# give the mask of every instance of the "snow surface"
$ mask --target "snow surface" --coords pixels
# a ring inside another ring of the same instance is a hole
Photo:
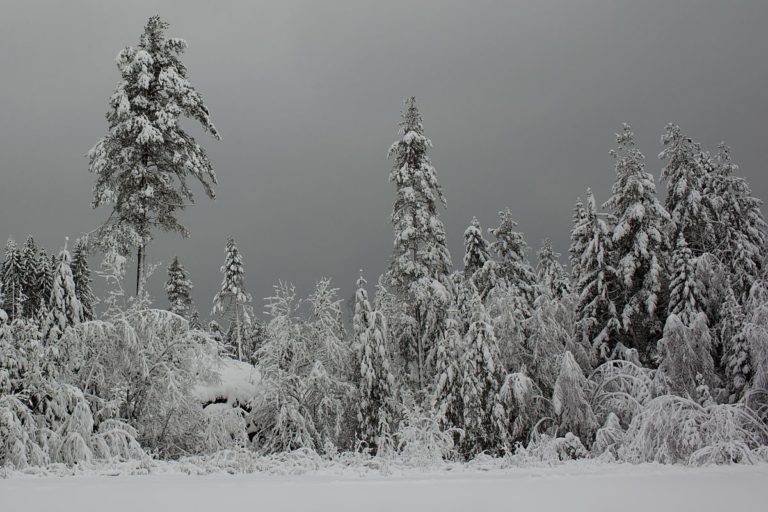
[[[211,384],[198,384],[193,390],[193,396],[203,403],[209,403],[219,401],[226,401],[229,405],[246,404],[253,401],[260,394],[261,374],[253,365],[227,358],[221,358],[220,367],[216,369],[219,374],[219,379]]]
[[[445,471],[413,473],[396,476],[368,475],[364,477],[309,474],[301,476],[272,476],[264,474],[212,474],[201,476],[162,474],[134,476],[79,476],[62,478],[19,476],[0,480],[0,510],[10,512],[65,511],[182,511],[186,512],[234,510],[295,511],[426,511],[557,511],[682,511],[763,510],[765,506],[765,488],[768,483],[768,465],[703,467],[699,468],[652,465],[629,465],[572,463],[555,467],[496,470],[486,472],[460,469],[454,474]]]

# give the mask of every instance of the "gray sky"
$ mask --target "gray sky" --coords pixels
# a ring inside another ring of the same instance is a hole
[[[244,255],[249,289],[257,299],[268,295],[277,279],[292,280],[303,293],[321,276],[329,276],[348,294],[360,267],[372,283],[384,268],[393,243],[388,218],[393,197],[386,151],[395,138],[403,97],[416,94],[434,148],[431,155],[449,203],[443,215],[455,264],[461,266],[463,230],[475,214],[486,229],[494,224],[499,210],[510,206],[534,251],[547,235],[565,255],[574,199],[591,185],[600,203],[606,199],[613,179],[613,135],[624,121],[631,123],[650,170],[658,178],[659,137],[666,122],[673,121],[710,149],[725,139],[758,197],[768,198],[765,158],[768,81],[768,3],[764,0],[486,1],[431,1],[113,2],[97,1],[13,2],[3,6],[0,30],[0,236],[22,240],[30,232],[49,250],[62,246],[64,238],[95,228],[109,212],[90,210],[91,175],[84,154],[105,133],[107,101],[119,78],[113,59],[122,47],[136,43],[147,18],[157,12],[172,25],[167,35],[186,38],[190,45],[185,59],[192,82],[203,95],[224,140],[217,143],[194,128],[221,178],[216,201],[209,201],[198,188],[198,203],[183,216],[192,238],[158,233],[150,251],[151,260],[164,263],[150,285],[162,306],[165,266],[176,253],[191,272],[196,302],[205,316],[218,286],[226,236],[235,236]]]

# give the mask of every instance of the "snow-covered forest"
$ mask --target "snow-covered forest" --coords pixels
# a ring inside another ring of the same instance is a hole
[[[68,474],[96,467],[147,473],[156,470],[255,472],[277,468],[387,470],[398,468],[551,465],[570,460],[681,465],[756,464],[768,459],[768,225],[727,144],[706,148],[675,123],[662,128],[657,158],[645,158],[628,123],[618,127],[612,151],[616,179],[609,197],[597,198],[588,187],[574,203],[569,247],[561,252],[549,241],[532,248],[517,225],[515,209],[500,203],[498,219],[467,219],[463,254],[449,254],[442,215],[447,203],[430,155],[431,143],[415,98],[406,98],[389,150],[389,186],[393,193],[391,220],[394,241],[388,267],[361,269],[351,306],[332,281],[319,275],[315,289],[304,298],[289,282],[277,281],[272,296],[261,302],[248,291],[248,257],[231,237],[222,248],[221,287],[214,297],[192,297],[194,277],[185,268],[184,253],[160,270],[145,255],[154,238],[195,231],[178,220],[200,191],[213,200],[218,177],[203,145],[220,139],[213,118],[182,62],[186,41],[167,35],[168,24],[156,16],[149,19],[137,44],[122,49],[116,59],[120,79],[107,105],[106,131],[86,156],[94,180],[92,205],[101,227],[56,247],[39,247],[33,235],[6,243],[0,275],[0,473]],[[166,297],[150,297],[146,282],[165,278]],[[200,124],[210,139],[195,140],[181,122]],[[94,281],[105,282],[106,293],[95,296]],[[128,265],[136,269],[136,281],[127,282]]]

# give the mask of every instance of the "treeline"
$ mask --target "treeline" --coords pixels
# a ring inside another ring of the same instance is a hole
[[[73,258],[65,247],[54,262],[29,239],[21,250],[9,241],[2,270],[4,316],[0,322],[0,462],[14,467],[146,456],[147,451],[166,458],[236,449],[263,455],[300,449],[333,457],[339,452],[465,460],[484,454],[558,460],[591,456],[635,462],[729,463],[768,460],[768,282],[766,278],[766,226],[760,206],[723,143],[712,154],[670,123],[661,137],[661,179],[668,189],[663,204],[628,124],[616,135],[615,180],[610,197],[600,207],[589,189],[574,209],[568,272],[548,240],[530,261],[528,244],[508,208],[487,233],[474,218],[465,232],[462,270],[454,270],[440,213],[446,202],[428,153],[431,146],[414,98],[406,99],[397,140],[390,146],[394,242],[390,263],[373,287],[360,275],[350,319],[329,279],[321,279],[307,299],[298,298],[292,285],[281,282],[267,301],[267,319],[257,320],[246,284],[245,264],[233,238],[227,241],[222,284],[212,303],[217,320],[204,327],[191,299],[192,282],[177,258],[168,268],[168,310],[153,309],[143,286],[146,248],[154,228],[187,232],[173,217],[191,195],[183,179],[194,175],[212,197],[216,176],[202,149],[170,119],[192,116],[217,135],[198,93],[191,88],[178,56],[186,43],[163,37],[165,23],[151,17],[139,46],[123,50],[117,60],[123,79],[110,103],[110,132],[90,153],[91,168],[97,175],[94,206],[112,205],[112,213],[103,227],[77,243]],[[85,251],[103,251],[102,274],[111,285],[102,314],[95,318]],[[129,297],[123,286],[127,256],[135,250],[139,273],[136,297]],[[259,377],[243,383],[243,370]]]

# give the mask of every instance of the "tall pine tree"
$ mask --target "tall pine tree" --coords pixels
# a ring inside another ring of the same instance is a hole
[[[366,282],[361,275],[357,282],[353,327],[359,368],[357,374],[359,378],[358,389],[360,399],[357,408],[357,440],[364,442],[371,451],[375,452],[382,437],[390,432],[395,420],[394,402],[395,398],[395,379],[390,367],[390,361],[386,339],[386,325],[383,313],[372,309],[365,286]]]
[[[203,148],[181,127],[183,117],[197,121],[216,139],[220,138],[202,98],[187,79],[187,68],[179,58],[188,45],[183,39],[164,37],[168,24],[155,15],[147,23],[138,45],[126,47],[117,55],[117,65],[122,78],[110,100],[107,116],[110,131],[89,151],[90,169],[96,176],[93,195],[93,208],[111,204],[113,211],[99,233],[100,241],[106,245],[116,245],[123,253],[137,247],[137,295],[140,291],[144,277],[146,248],[151,239],[154,228],[179,232],[187,236],[187,230],[178,222],[177,213],[195,200],[187,182],[189,178],[197,179],[210,199],[214,197],[215,172]]]
[[[575,287],[579,297],[576,309],[576,332],[581,342],[593,346],[603,359],[608,359],[616,343],[616,335],[621,325],[618,312],[613,299],[613,288],[615,287],[616,273],[610,262],[611,237],[609,229],[604,220],[599,217],[592,192],[588,188],[584,221],[573,230],[572,238],[581,241],[578,247],[581,252],[579,256],[580,280]]]
[[[423,389],[427,381],[426,358],[438,336],[447,297],[447,278],[451,265],[451,258],[447,247],[444,226],[439,217],[439,207],[445,205],[445,199],[437,179],[436,171],[428,155],[428,149],[433,145],[425,135],[422,116],[416,105],[414,96],[406,100],[399,132],[400,138],[391,145],[388,156],[394,161],[389,180],[396,185],[396,196],[391,217],[395,235],[394,248],[387,275],[390,289],[408,304],[413,328],[409,329],[396,329],[407,338],[400,343],[406,350],[406,359],[414,368],[411,372],[418,387]]]
[[[610,152],[614,159],[616,176],[611,197],[602,205],[610,214],[614,225],[609,259],[618,276],[616,306],[621,317],[624,344],[645,350],[661,332],[663,319],[662,290],[664,275],[664,253],[667,245],[665,229],[670,219],[667,212],[657,198],[653,176],[645,171],[645,157],[636,147],[633,133],[629,124],[624,124],[621,133],[616,134],[617,148]]]

